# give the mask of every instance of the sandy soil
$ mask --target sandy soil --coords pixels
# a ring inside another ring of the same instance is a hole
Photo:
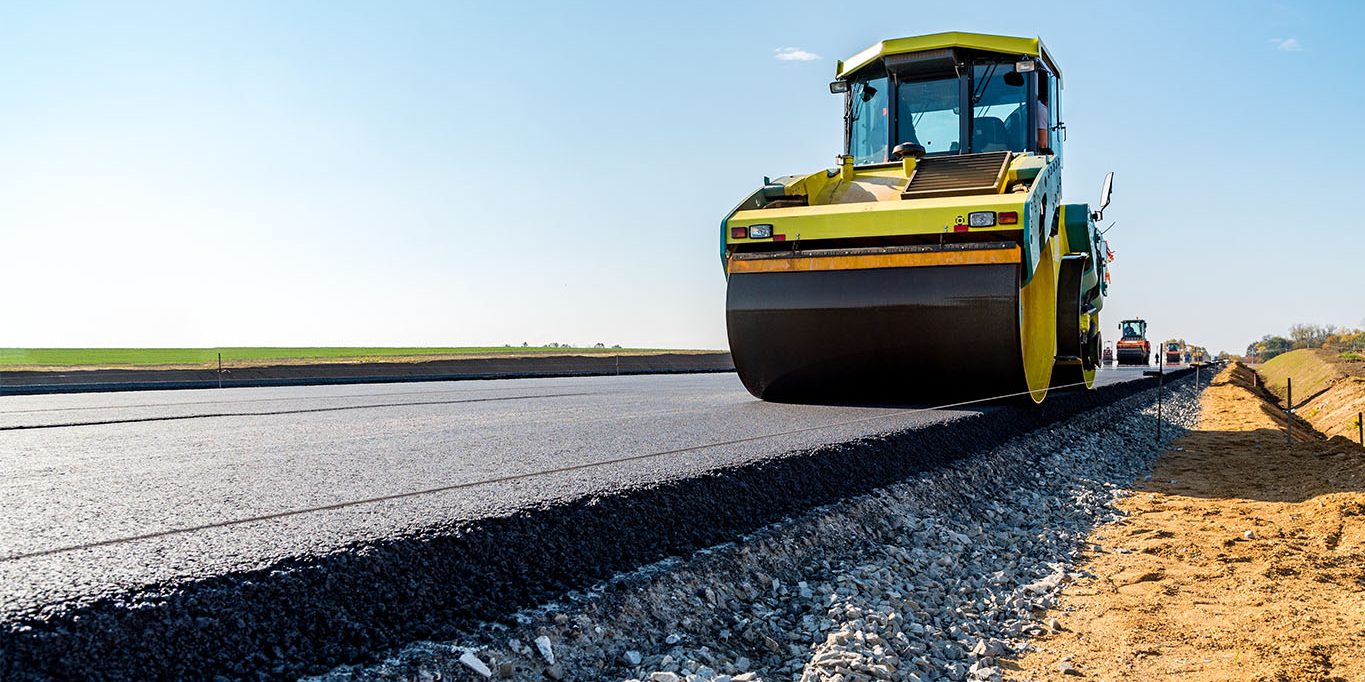
[[[1150,482],[1119,504],[1130,515],[1125,520],[1096,530],[1084,566],[1094,576],[1069,585],[1049,618],[1056,617],[1059,629],[1036,641],[1037,651],[1018,660],[1008,679],[1031,680],[1265,680],[1270,681],[1365,680],[1365,449],[1340,437],[1329,440],[1303,429],[1292,448],[1285,443],[1282,411],[1251,390],[1251,371],[1239,365],[1222,371],[1204,396],[1199,426],[1159,459]]]

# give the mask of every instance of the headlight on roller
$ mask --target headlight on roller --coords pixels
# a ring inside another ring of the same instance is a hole
[[[752,239],[760,239],[771,238],[773,226],[770,224],[749,225],[749,237]]]
[[[996,225],[996,214],[992,211],[985,211],[983,212],[973,212],[968,214],[968,223],[970,227],[987,227]]]

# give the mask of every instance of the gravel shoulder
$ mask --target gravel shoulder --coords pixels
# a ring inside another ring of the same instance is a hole
[[[1024,680],[1104,679],[1253,680],[1365,680],[1365,450],[1341,437],[1328,440],[1297,423],[1298,437],[1292,446],[1286,443],[1283,411],[1254,386],[1251,370],[1237,365],[1223,370],[1203,396],[1198,426],[1158,459],[1151,479],[1117,505],[1124,517],[1094,532],[1082,567],[1087,577],[1067,587],[1050,615],[1061,628],[1036,642],[1036,650],[1012,664],[1011,678]]]
[[[1148,472],[1152,460],[1195,419],[1197,395],[1187,379],[1166,393],[1164,440],[1155,439],[1154,391],[1147,391],[917,475],[901,483],[788,518],[734,542],[654,564],[520,614],[506,622],[486,623],[445,639],[412,643],[375,664],[341,667],[317,679],[332,682],[360,680],[624,680],[734,682],[761,680],[848,682],[855,680],[999,680],[1002,660],[1024,650],[1051,625],[1045,616],[1063,586],[1083,576],[1075,565],[1087,536],[1097,525],[1115,519],[1113,503]]]

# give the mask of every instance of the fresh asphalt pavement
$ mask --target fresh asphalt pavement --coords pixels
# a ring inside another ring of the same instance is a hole
[[[359,542],[418,533],[425,528],[507,512],[541,503],[678,478],[869,435],[911,429],[997,408],[990,405],[927,407],[801,406],[759,402],[746,393],[733,373],[58,395],[0,397],[0,515],[8,521],[0,527],[0,622],[131,590],[263,566],[280,559],[334,552]],[[1101,384],[1141,377],[1141,367],[1101,371]]]

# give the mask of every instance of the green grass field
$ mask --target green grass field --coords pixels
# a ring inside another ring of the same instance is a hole
[[[499,346],[491,347],[239,347],[207,348],[0,348],[0,368],[39,367],[119,367],[142,366],[214,366],[220,352],[225,365],[282,363],[393,361],[472,355],[605,354],[639,354],[669,351],[660,349],[587,348]]]
[[[1301,402],[1306,398],[1326,388],[1344,374],[1340,369],[1324,359],[1322,353],[1313,349],[1300,349],[1281,354],[1258,366],[1257,370],[1268,389],[1282,399],[1287,397],[1288,379],[1292,378],[1294,385],[1295,403]]]

